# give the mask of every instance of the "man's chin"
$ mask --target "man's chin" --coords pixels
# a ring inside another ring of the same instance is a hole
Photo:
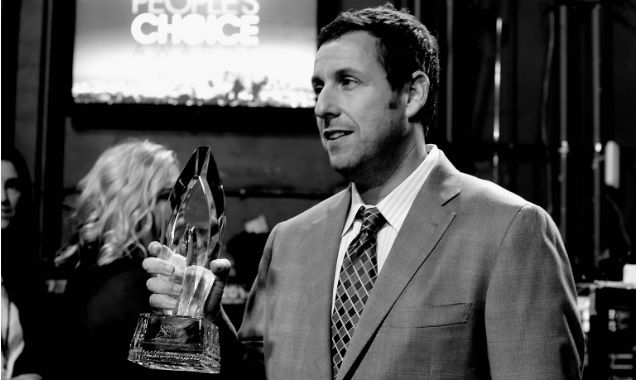
[[[345,163],[339,160],[335,159],[331,158],[333,159],[330,159],[330,164],[331,168],[342,176],[347,179],[350,179],[351,175],[353,175],[354,169],[352,166]]]

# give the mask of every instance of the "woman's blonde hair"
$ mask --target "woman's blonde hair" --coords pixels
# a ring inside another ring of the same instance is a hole
[[[79,246],[86,244],[99,244],[99,252],[96,262],[101,266],[128,255],[138,247],[145,254],[149,239],[158,239],[157,232],[161,228],[157,224],[165,221],[155,221],[154,211],[160,194],[173,186],[179,174],[179,165],[175,153],[159,144],[145,141],[128,141],[112,147],[103,152],[87,175],[79,183],[80,194],[77,200],[76,208],[72,217],[77,223],[79,230],[79,242],[74,246],[69,246],[57,261],[63,261],[78,251]]]

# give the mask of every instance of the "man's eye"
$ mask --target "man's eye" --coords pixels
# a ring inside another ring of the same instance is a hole
[[[314,85],[313,88],[315,95],[317,96],[319,95],[323,88],[323,86],[321,85]]]
[[[341,85],[344,87],[350,87],[355,85],[359,82],[354,78],[348,77],[346,77],[341,80]]]

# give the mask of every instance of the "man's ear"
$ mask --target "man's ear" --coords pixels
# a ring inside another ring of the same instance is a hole
[[[412,118],[423,108],[427,101],[430,84],[428,76],[422,71],[417,70],[411,75],[411,81],[409,87],[406,108],[406,115],[408,119]]]

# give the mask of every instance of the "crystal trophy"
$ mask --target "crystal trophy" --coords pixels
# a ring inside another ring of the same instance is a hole
[[[168,280],[182,285],[182,291],[176,309],[165,311],[161,314],[155,313],[141,314],[130,346],[128,360],[152,369],[212,373],[220,373],[220,353],[218,328],[203,316],[206,298],[214,281],[214,276],[208,267],[211,260],[218,257],[221,246],[221,238],[225,223],[224,207],[225,203],[223,189],[214,159],[209,147],[198,147],[193,153],[172,189],[169,199],[170,206],[172,210],[168,225],[163,235],[163,243],[173,251],[170,257],[162,257],[172,263],[177,270]]]

